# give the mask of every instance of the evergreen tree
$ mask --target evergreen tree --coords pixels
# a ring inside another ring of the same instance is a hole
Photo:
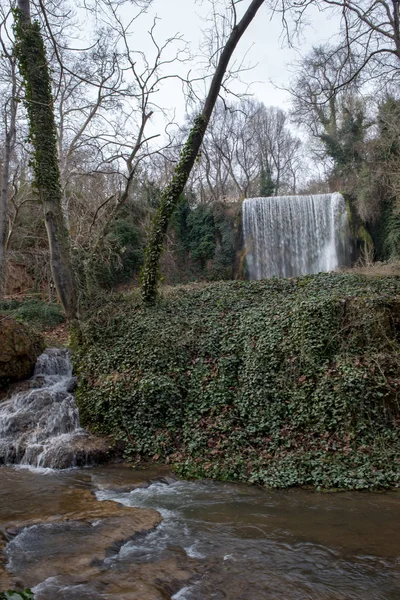
[[[272,178],[271,168],[267,162],[265,169],[263,164],[261,167],[259,189],[259,197],[269,197],[275,195],[275,183]]]

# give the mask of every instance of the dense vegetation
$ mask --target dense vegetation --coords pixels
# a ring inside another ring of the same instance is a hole
[[[250,481],[273,487],[309,485],[325,488],[384,488],[400,482],[399,441],[396,419],[399,415],[398,393],[400,384],[399,345],[400,307],[399,301],[400,281],[395,278],[367,278],[355,275],[321,274],[297,279],[250,282],[230,282],[174,288],[152,308],[144,308],[136,292],[114,297],[85,323],[85,343],[75,357],[80,380],[78,398],[83,424],[94,431],[111,435],[124,442],[126,456],[134,460],[151,459],[170,462],[185,476]]]
[[[11,317],[17,320],[27,323],[37,329],[47,328],[51,329],[56,327],[65,321],[65,317],[60,304],[53,302],[47,302],[35,297],[31,298],[29,296],[21,300],[13,299],[0,301],[0,313]]]
[[[183,195],[169,226],[167,248],[163,260],[163,273],[165,282],[174,284],[202,280],[210,281],[233,278],[238,268],[236,261],[242,245],[240,226],[240,203],[225,204],[221,202],[208,205],[191,206],[187,196]],[[82,274],[82,287],[96,296],[100,290],[112,290],[121,285],[137,282],[143,262],[146,232],[137,224],[146,220],[146,208],[130,203],[118,219],[114,221],[103,241],[102,246],[93,258],[90,273]],[[158,197],[154,194],[151,202],[153,208],[158,206]],[[78,267],[84,257],[77,256]]]

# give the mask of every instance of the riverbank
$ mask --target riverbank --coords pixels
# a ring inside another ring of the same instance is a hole
[[[396,486],[400,483],[399,405],[397,397],[400,387],[399,333],[400,329],[400,280],[395,277],[373,278],[350,274],[321,274],[296,279],[243,282],[239,281],[171,288],[154,307],[144,308],[136,291],[117,296],[87,319],[84,325],[84,345],[76,354],[76,367],[80,380],[77,396],[82,423],[96,433],[111,435],[125,444],[125,456],[132,461],[150,460],[172,464],[182,476],[251,482],[278,488],[296,485],[345,489],[376,489]]]

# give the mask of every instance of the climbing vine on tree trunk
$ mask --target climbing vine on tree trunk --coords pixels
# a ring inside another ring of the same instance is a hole
[[[19,0],[18,7],[14,13],[15,51],[25,90],[25,103],[28,113],[30,140],[34,149],[33,164],[36,184],[43,207],[45,222],[49,243],[52,274],[58,295],[68,318],[75,321],[77,314],[77,299],[74,275],[71,262],[69,235],[62,215],[62,197],[56,140],[56,130],[49,67],[39,23],[30,19],[28,0]]]
[[[231,57],[239,41],[265,0],[252,0],[242,19],[233,28],[219,59],[203,109],[200,115],[196,118],[171,181],[163,193],[160,206],[153,220],[145,256],[145,261],[141,276],[142,286],[142,297],[148,304],[155,301],[159,276],[159,263],[170,218],[179,201],[199,151],[210,118],[220,92],[221,86]]]

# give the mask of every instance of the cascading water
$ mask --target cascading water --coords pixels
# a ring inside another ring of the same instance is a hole
[[[84,448],[89,434],[80,427],[78,410],[74,397],[70,392],[73,387],[72,366],[69,352],[65,349],[48,349],[38,358],[34,374],[29,383],[30,389],[18,393],[0,404],[0,464],[13,464],[30,465],[36,467],[66,468],[72,466],[86,464],[87,457]]]
[[[246,199],[243,204],[243,224],[245,245],[247,252],[247,263],[250,279],[261,279],[275,276],[280,277],[289,277],[334,270],[339,266],[349,264],[349,237],[347,212],[343,196],[338,193],[302,196],[289,196]]]

